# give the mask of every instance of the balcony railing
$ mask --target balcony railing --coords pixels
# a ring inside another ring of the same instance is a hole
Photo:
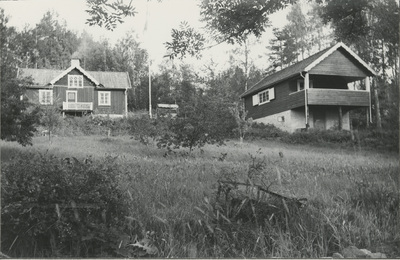
[[[369,92],[361,90],[358,91],[341,89],[321,89],[313,88],[308,90],[308,105],[329,105],[352,106],[369,106],[370,102],[369,96]]]
[[[93,110],[93,102],[63,102],[63,110],[80,111]]]

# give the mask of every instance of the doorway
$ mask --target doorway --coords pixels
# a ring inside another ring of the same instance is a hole
[[[326,115],[324,110],[320,109],[313,111],[313,119],[314,127],[315,129],[324,130],[326,129],[326,123],[325,125],[326,119]]]
[[[76,103],[77,101],[77,91],[67,91],[66,96],[67,94],[67,102],[70,103]]]

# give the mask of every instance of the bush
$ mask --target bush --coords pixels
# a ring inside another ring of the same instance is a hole
[[[301,131],[295,132],[285,137],[283,141],[294,144],[311,144],[330,143],[334,143],[338,144],[349,143],[351,142],[351,134],[349,131],[327,130],[310,129],[307,131]]]
[[[247,136],[251,139],[274,139],[286,137],[289,133],[282,130],[271,124],[255,123],[254,122],[252,126],[250,129],[247,134]]]
[[[359,136],[361,144],[361,146],[366,147],[373,149],[392,151],[399,151],[399,132],[395,130],[396,131],[383,131],[369,130],[365,130],[363,131],[359,131]]]
[[[147,145],[151,140],[155,141],[154,140],[159,137],[167,131],[167,125],[169,120],[172,120],[168,118],[151,119],[146,115],[139,117],[132,117],[128,118],[127,123],[129,126],[129,134],[133,136],[142,143]]]
[[[123,118],[114,118],[116,119],[105,117],[96,117],[85,116],[81,117],[66,117],[63,122],[62,127],[57,130],[56,134],[63,136],[80,135],[107,135],[109,131],[111,135],[115,136],[118,135],[124,135],[128,133],[128,126],[127,119]]]
[[[310,129],[307,131],[300,131],[284,136],[283,141],[287,143],[296,144],[309,144],[313,145],[338,144],[341,146],[350,148],[357,146],[360,148],[366,149],[386,151],[399,151],[399,136],[397,131],[380,131],[372,130],[354,131],[352,135],[351,131],[325,130]]]
[[[57,257],[62,256],[75,257],[116,256],[114,247],[119,235],[123,229],[124,221],[123,217],[128,215],[126,203],[126,199],[118,186],[121,174],[114,158],[108,157],[101,162],[79,161],[75,158],[66,158],[62,160],[58,158],[31,154],[25,154],[20,156],[11,163],[2,166],[2,195],[1,199],[2,213],[2,244],[3,252],[13,257]]]

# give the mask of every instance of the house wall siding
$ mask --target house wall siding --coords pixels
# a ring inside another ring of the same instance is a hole
[[[84,75],[78,70],[77,69],[73,69],[66,75],[56,82],[55,81],[54,85],[68,86],[68,75],[83,75],[83,86],[90,86],[94,87],[95,85],[91,80]]]
[[[278,84],[274,86],[275,90],[275,98],[268,103],[260,105],[253,106],[252,100],[252,96],[247,96],[245,99],[245,108],[248,113],[247,117],[255,119],[261,118],[286,111],[299,106],[304,106],[304,90],[297,93],[293,93],[294,81],[286,81]]]
[[[309,74],[328,75],[332,75],[354,77],[364,77],[368,76],[367,70],[360,65],[358,63],[353,57],[342,49],[339,49],[335,51],[325,59],[316,66],[310,70]]]
[[[53,90],[55,97],[56,98],[62,102],[66,102],[67,101],[66,92],[69,91],[77,91],[77,102],[93,102],[94,92],[94,87],[73,88],[69,88],[65,86],[54,86],[54,90]]]
[[[94,92],[94,101],[93,108],[97,114],[124,114],[125,112],[125,90],[118,90],[96,89]],[[109,106],[99,106],[98,93],[102,91],[109,91],[111,95],[111,105]]]

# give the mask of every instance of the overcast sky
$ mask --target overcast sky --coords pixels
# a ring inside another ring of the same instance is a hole
[[[106,29],[96,26],[89,26],[85,24],[88,15],[85,11],[87,8],[85,0],[26,0],[24,1],[0,1],[0,7],[4,8],[6,13],[9,17],[9,25],[17,27],[20,30],[26,26],[33,28],[40,20],[46,11],[53,11],[58,13],[60,19],[65,21],[68,28],[80,34],[84,30],[92,34],[95,39],[108,38],[112,44],[116,43],[118,39],[122,38],[127,32],[133,29],[138,34],[139,42],[143,37],[143,31],[146,18],[146,14],[148,9],[148,35],[151,41],[144,46],[150,53],[152,61],[156,65],[161,63],[166,52],[164,43],[170,40],[171,28],[178,28],[181,21],[186,21],[192,26],[200,29],[203,25],[199,20],[200,17],[198,4],[198,0],[166,0],[160,1],[133,0],[132,2],[136,9],[137,13],[134,17],[130,17],[125,19],[123,24],[118,25],[114,31],[107,31]],[[197,67],[210,62],[211,58],[221,69],[228,65],[229,57],[228,50],[236,47],[223,44],[204,52],[202,60],[188,59],[187,62],[197,65]],[[258,56],[266,54],[266,47],[271,36],[272,27],[267,29],[267,33],[261,38],[261,43],[252,48],[251,57],[258,68],[265,68],[268,63]],[[286,11],[282,11],[271,16],[272,24],[275,27],[280,27],[286,23]]]

